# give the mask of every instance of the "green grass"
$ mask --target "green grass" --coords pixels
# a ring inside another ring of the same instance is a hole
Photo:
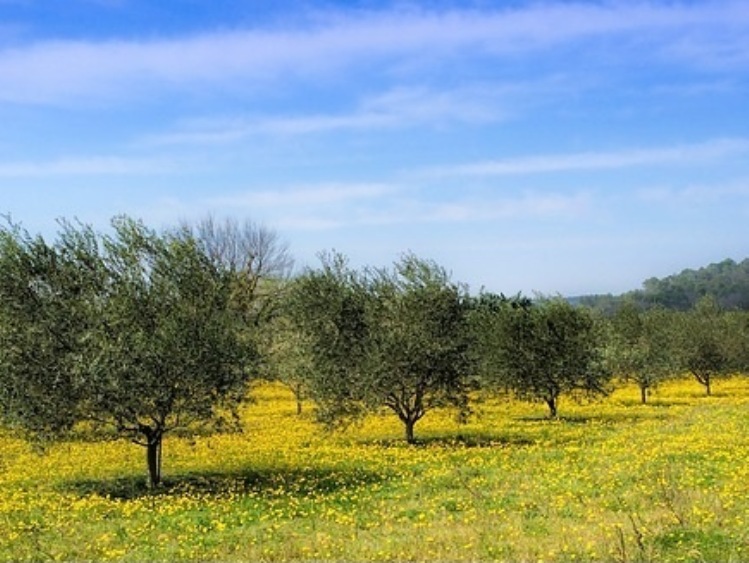
[[[406,446],[399,423],[391,416],[374,417],[342,434],[327,434],[313,424],[309,412],[297,418],[292,396],[277,385],[258,388],[256,402],[245,409],[245,433],[200,437],[192,441],[172,435],[164,445],[165,487],[153,494],[145,488],[143,449],[124,442],[95,443],[83,440],[54,445],[43,455],[11,436],[0,436],[0,560],[290,560],[355,559],[360,560],[749,561],[749,378],[718,381],[715,397],[703,397],[699,385],[686,379],[662,387],[647,406],[640,406],[636,389],[622,389],[604,402],[581,405],[563,401],[560,421],[545,420],[543,406],[506,401],[487,401],[479,405],[480,416],[459,426],[448,413],[431,413],[416,427],[419,444]]]

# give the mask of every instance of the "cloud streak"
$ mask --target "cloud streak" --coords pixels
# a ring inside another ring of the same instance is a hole
[[[351,227],[474,223],[499,219],[520,219],[533,218],[541,220],[574,219],[590,213],[594,203],[590,194],[581,191],[568,194],[551,191],[529,191],[509,196],[503,196],[494,192],[468,190],[464,192],[443,194],[437,197],[427,189],[421,189],[395,184],[342,184],[306,185],[274,190],[248,190],[233,195],[205,200],[198,207],[219,210],[230,209],[234,212],[260,213],[271,217],[274,224],[286,230],[301,231],[340,229]]]
[[[304,28],[240,30],[167,39],[90,41],[48,40],[0,51],[0,100],[19,103],[63,103],[67,100],[104,100],[143,95],[155,86],[178,91],[233,86],[246,89],[282,76],[308,77],[324,75],[342,68],[369,68],[373,61],[423,57],[435,64],[448,64],[458,52],[482,53],[491,57],[512,56],[598,37],[632,34],[640,39],[649,51],[691,62],[725,61],[727,49],[736,65],[745,63],[747,49],[739,47],[749,25],[749,9],[744,2],[713,3],[653,4],[618,2],[601,5],[585,4],[554,4],[504,10],[345,12]],[[684,37],[684,32],[699,32],[698,41],[676,40],[674,34]],[[719,42],[704,36],[711,30],[722,38]]]
[[[68,157],[51,160],[39,161],[0,162],[0,178],[35,178],[69,176],[99,176],[122,175],[147,175],[173,173],[180,170],[178,163],[163,158],[151,157],[132,158],[117,156],[88,156],[84,157]]]
[[[567,154],[554,154],[485,161],[467,164],[435,168],[422,172],[426,177],[476,176],[510,176],[596,170],[607,170],[670,164],[691,165],[699,162],[712,161],[749,154],[749,139],[737,138],[711,140],[702,143],[645,149],[629,149],[605,152],[586,152]]]
[[[211,206],[235,208],[278,207],[294,207],[327,206],[334,204],[341,204],[359,200],[370,200],[377,199],[397,191],[396,187],[383,184],[324,184],[273,190],[248,190],[242,193],[210,199],[206,203]]]
[[[264,117],[210,118],[188,120],[171,132],[148,136],[142,140],[142,145],[219,144],[236,142],[249,137],[260,135],[293,136],[347,131],[400,129],[416,126],[438,127],[453,124],[486,124],[501,121],[513,112],[511,107],[516,104],[514,100],[530,89],[551,88],[556,86],[546,83],[479,86],[440,91],[424,87],[397,87],[377,95],[365,97],[353,111],[347,112]]]

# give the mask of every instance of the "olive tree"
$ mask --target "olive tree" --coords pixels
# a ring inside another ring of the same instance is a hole
[[[646,404],[649,391],[676,372],[676,361],[675,357],[676,337],[674,329],[674,314],[658,308],[642,312],[633,302],[626,302],[616,313],[611,322],[610,349],[611,366],[623,380],[634,382],[640,388],[641,403]]]
[[[543,402],[548,406],[550,418],[558,415],[558,402],[561,395],[583,393],[587,395],[602,395],[608,392],[607,386],[611,375],[604,359],[604,338],[599,324],[588,309],[575,307],[560,298],[532,302],[521,302],[501,310],[502,319],[495,334],[496,360],[491,384],[511,391],[520,399]]]
[[[362,272],[351,271],[341,256],[326,257],[321,270],[308,272],[297,281],[293,296],[295,320],[307,341],[311,356],[310,389],[323,419],[334,422],[351,418],[382,407],[391,410],[403,424],[406,441],[415,442],[414,427],[432,408],[451,405],[464,413],[467,409],[468,379],[472,372],[467,321],[468,302],[464,289],[451,281],[446,271],[434,263],[407,254],[391,269],[367,269]]]
[[[707,396],[711,395],[714,378],[727,373],[737,367],[737,358],[733,351],[733,343],[737,335],[731,329],[728,317],[720,308],[716,300],[710,296],[705,296],[689,311],[682,314],[681,321],[681,337],[679,359],[681,367],[691,373],[698,382],[704,386]]]
[[[433,262],[406,255],[391,271],[381,269],[371,274],[369,286],[373,298],[370,302],[370,321],[375,329],[371,333],[371,356],[368,363],[372,383],[370,401],[375,407],[379,402],[394,412],[403,424],[407,441],[414,442],[414,426],[428,411],[438,407],[453,406],[463,415],[468,409],[469,377],[473,375],[468,318],[469,304],[465,289],[451,281],[446,271]]]
[[[0,311],[3,321],[2,389],[2,415],[9,422],[33,432],[60,435],[79,421],[89,421],[96,428],[107,428],[145,447],[150,486],[158,485],[161,478],[161,445],[166,432],[220,420],[221,407],[234,407],[242,398],[251,373],[245,368],[249,351],[237,338],[236,318],[231,309],[231,276],[205,254],[195,239],[184,235],[159,234],[128,218],[113,220],[113,235],[99,236],[88,227],[66,225],[54,246],[12,227],[0,230]]]
[[[41,440],[52,440],[71,429],[79,417],[78,409],[86,392],[85,375],[87,364],[83,354],[87,337],[94,328],[93,306],[104,285],[103,265],[96,255],[99,243],[90,229],[74,230],[70,224],[64,224],[59,242],[52,247],[40,236],[33,237],[19,226],[9,222],[0,227],[0,417],[8,425]]]

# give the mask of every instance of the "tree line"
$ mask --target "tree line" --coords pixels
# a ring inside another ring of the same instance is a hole
[[[248,222],[204,220],[159,233],[128,217],[118,217],[104,236],[85,225],[63,221],[54,243],[33,235],[8,220],[0,229],[0,418],[6,427],[39,441],[61,439],[82,421],[102,436],[119,435],[145,447],[150,486],[161,481],[161,447],[164,436],[177,429],[225,428],[238,425],[237,408],[247,396],[249,384],[256,378],[277,379],[294,391],[301,412],[303,400],[313,402],[318,420],[334,428],[383,409],[400,419],[407,442],[416,441],[415,425],[433,409],[448,407],[465,419],[475,393],[513,394],[520,399],[545,403],[550,417],[556,417],[561,396],[604,396],[623,378],[637,383],[644,403],[650,391],[665,379],[689,371],[710,395],[715,376],[747,369],[748,314],[723,310],[708,296],[690,310],[643,309],[634,302],[624,303],[611,318],[560,298],[509,297],[483,292],[474,296],[437,263],[408,253],[389,268],[352,269],[345,256],[333,252],[321,255],[320,266],[292,276],[289,250],[274,231]]]
[[[643,308],[661,307],[683,311],[691,310],[704,296],[710,296],[715,299],[721,308],[728,310],[732,309],[749,310],[749,258],[737,263],[730,258],[698,269],[686,269],[679,273],[661,279],[653,277],[645,281],[642,288],[618,296],[610,295],[590,295],[573,298],[573,302],[589,306],[607,313],[615,312],[624,302],[633,301]]]

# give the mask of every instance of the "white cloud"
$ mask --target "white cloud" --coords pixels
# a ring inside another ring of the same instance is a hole
[[[683,187],[654,187],[642,189],[637,192],[638,199],[647,203],[652,203],[687,206],[691,207],[730,200],[737,204],[740,199],[745,204],[749,203],[749,177],[736,179],[720,184],[710,184],[690,185]]]
[[[171,132],[147,136],[139,143],[146,146],[184,144],[223,144],[235,142],[255,135],[301,135],[341,131],[390,129],[420,126],[440,127],[455,123],[484,124],[503,120],[512,112],[511,108],[522,95],[545,88],[558,88],[557,80],[506,85],[480,85],[450,90],[436,90],[425,87],[397,87],[377,95],[366,97],[350,112],[265,117],[203,118],[183,121]]]
[[[566,194],[552,192],[530,191],[506,196],[492,191],[463,190],[437,195],[427,189],[409,188],[403,186],[382,184],[327,184],[274,190],[251,190],[233,195],[213,198],[201,203],[200,207],[218,210],[246,211],[253,214],[262,213],[272,224],[294,231],[325,230],[355,226],[382,226],[473,223],[499,219],[516,220],[531,218],[542,220],[577,219],[590,213],[594,203],[589,193],[581,192]]]
[[[630,33],[643,42],[649,54],[657,52],[684,60],[724,60],[727,51],[743,68],[745,48],[737,49],[745,37],[749,14],[746,2],[663,4],[617,2],[600,5],[557,3],[515,9],[432,12],[424,11],[346,12],[303,29],[228,31],[172,39],[87,41],[45,41],[0,51],[0,100],[31,103],[64,103],[71,100],[96,100],[143,95],[154,85],[164,88],[188,89],[223,88],[230,84],[245,89],[279,76],[311,76],[354,65],[367,70],[374,60],[424,58],[439,66],[459,54],[509,55],[548,48],[593,37]],[[727,29],[733,39],[730,43],[705,39],[683,46],[668,47],[675,41],[673,34],[685,35],[686,30],[725,36]]]
[[[274,190],[250,190],[232,195],[212,198],[207,202],[211,206],[232,208],[281,207],[295,207],[326,206],[345,203],[358,200],[371,200],[380,198],[396,191],[397,187],[380,184],[325,184],[285,188]]]
[[[38,161],[0,162],[0,178],[22,178],[68,176],[125,175],[145,175],[166,173],[178,171],[181,167],[176,163],[167,159],[150,157],[132,158],[116,156],[89,156],[85,157],[66,157],[52,160]]]
[[[590,170],[604,170],[657,165],[677,163],[686,165],[749,154],[749,139],[736,138],[711,140],[701,143],[642,149],[627,149],[616,151],[589,152],[541,155],[478,162],[474,163],[436,168],[424,171],[423,175],[431,177],[470,176],[496,176],[523,175]]]

